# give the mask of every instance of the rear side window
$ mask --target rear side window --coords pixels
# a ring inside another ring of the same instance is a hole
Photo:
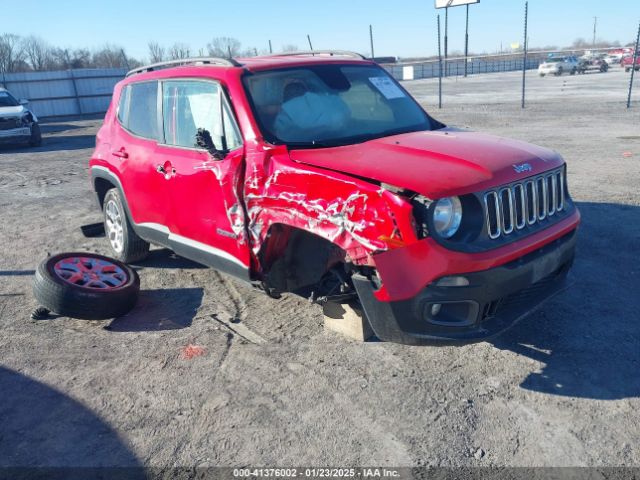
[[[232,150],[241,145],[239,131],[234,121],[220,85],[214,82],[186,80],[182,81],[163,81],[163,106],[164,136],[165,144],[192,148],[196,147],[196,133],[201,127],[209,132],[216,147],[221,150],[225,145],[228,150]],[[223,95],[222,112],[220,106],[220,95]]]
[[[124,100],[129,103],[127,111],[126,121],[123,125],[134,134],[148,139],[159,140],[157,109],[157,98],[158,86],[157,82],[145,82],[129,85],[127,94],[129,98]]]

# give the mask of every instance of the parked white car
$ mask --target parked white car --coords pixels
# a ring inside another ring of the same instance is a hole
[[[10,92],[3,88],[0,88],[0,143],[27,143],[32,146],[40,146],[42,139],[37,117],[32,111],[27,108],[28,100],[17,100]]]
[[[603,57],[604,61],[608,64],[609,67],[620,66],[623,56],[622,54],[609,54]]]
[[[573,75],[577,72],[579,60],[574,56],[555,56],[547,59],[539,65],[538,70],[539,75],[543,77],[546,75],[554,75],[559,76],[566,72]]]

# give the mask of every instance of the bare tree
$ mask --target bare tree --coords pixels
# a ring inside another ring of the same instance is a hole
[[[159,42],[151,41],[148,43],[149,57],[150,63],[155,63],[162,62],[165,58],[165,48],[158,43]]]
[[[21,37],[14,34],[4,34],[0,36],[0,72],[12,72],[24,69],[24,60],[25,56]]]
[[[240,56],[241,52],[241,42],[235,38],[229,37],[215,37],[207,45],[207,49],[210,56],[223,57],[229,57]]]
[[[176,43],[170,47],[168,54],[170,59],[175,60],[182,59],[190,57],[190,50],[189,46],[183,43]]]
[[[107,44],[100,49],[95,51],[92,56],[92,67],[109,68],[128,68],[130,65],[122,47]]]
[[[283,53],[294,52],[298,51],[300,49],[295,45],[291,44],[287,44],[282,46],[282,51]]]
[[[32,35],[23,39],[23,47],[25,55],[32,69],[38,71],[45,70],[51,62],[51,48],[42,38]]]

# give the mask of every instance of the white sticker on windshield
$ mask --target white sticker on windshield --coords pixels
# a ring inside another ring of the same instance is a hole
[[[369,81],[388,99],[403,98],[405,95],[403,91],[388,77],[369,77]]]

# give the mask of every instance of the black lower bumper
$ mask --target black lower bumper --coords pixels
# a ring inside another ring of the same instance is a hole
[[[410,300],[394,302],[382,302],[375,299],[373,283],[364,276],[354,275],[353,280],[364,310],[374,332],[381,340],[412,345],[437,344],[461,344],[481,341],[502,332],[535,310],[545,301],[565,288],[567,274],[573,262],[577,234],[576,230],[546,245],[540,249],[499,267],[483,271],[457,275],[467,280],[467,286],[439,286],[434,282]]]

